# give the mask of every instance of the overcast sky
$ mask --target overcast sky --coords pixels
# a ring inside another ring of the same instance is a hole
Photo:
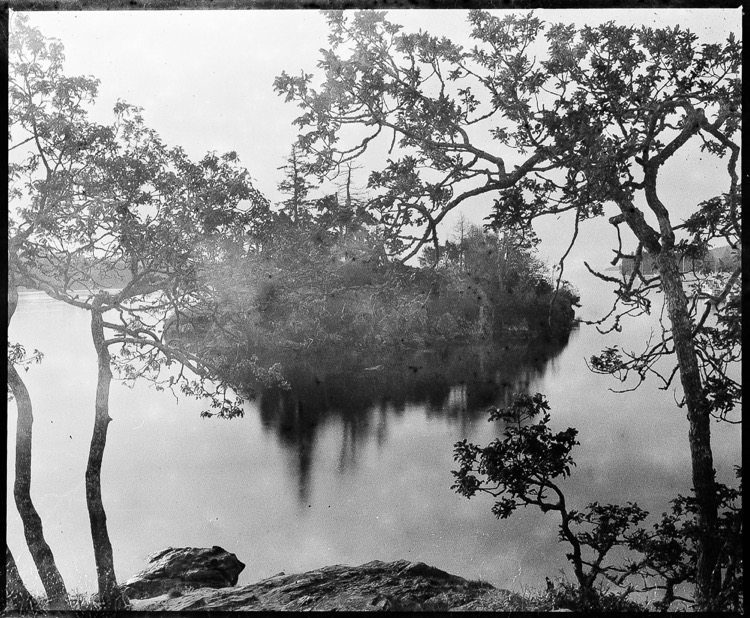
[[[183,146],[195,159],[210,151],[236,151],[253,176],[256,186],[274,202],[279,196],[276,187],[282,176],[279,170],[297,133],[291,123],[300,110],[273,93],[272,82],[282,71],[314,73],[320,49],[327,44],[327,28],[322,14],[312,10],[272,11],[239,10],[229,11],[133,11],[34,12],[29,19],[45,36],[59,38],[65,46],[67,74],[90,74],[101,80],[99,101],[95,116],[100,122],[112,122],[111,109],[118,98],[143,107],[146,122],[160,133],[166,144]],[[702,42],[722,42],[730,31],[741,34],[741,9],[536,10],[536,14],[546,21],[593,25],[610,20],[623,24],[688,27],[700,36]],[[389,10],[390,19],[405,26],[407,31],[421,28],[451,37],[457,43],[467,43],[469,30],[464,10],[421,10]],[[664,189],[667,200],[695,203],[724,189],[712,183],[712,170],[697,173],[685,164],[675,172],[675,180]],[[579,268],[583,255],[590,254],[601,266],[612,256],[609,247],[597,242],[604,234],[615,237],[604,222],[587,227],[581,247],[572,255],[572,270]],[[549,221],[539,227],[544,257],[550,262],[558,260],[572,234],[572,223],[564,221]],[[470,221],[480,222],[489,212],[490,198],[469,204],[461,211]],[[459,212],[446,223],[454,224]]]

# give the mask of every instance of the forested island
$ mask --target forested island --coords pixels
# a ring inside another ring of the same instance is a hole
[[[221,301],[210,313],[178,309],[165,321],[165,337],[202,348],[213,345],[229,360],[226,379],[243,381],[237,371],[236,356],[259,358],[263,366],[279,366],[282,376],[289,365],[321,356],[376,365],[401,353],[469,344],[495,345],[499,342],[565,342],[576,322],[575,309],[580,303],[577,291],[566,281],[554,280],[547,265],[536,256],[534,236],[499,231],[489,221],[483,228],[461,219],[446,241],[425,246],[415,266],[388,256],[388,228],[375,220],[372,201],[353,197],[350,176],[342,190],[313,200],[311,182],[301,175],[300,157],[293,151],[284,169],[287,176],[278,189],[291,192],[288,200],[273,205],[265,201],[255,208],[242,254],[230,251],[222,259],[205,263],[202,275]],[[246,373],[249,389],[257,377]]]
[[[425,252],[418,267],[387,259],[383,243],[383,229],[362,221],[367,209],[346,203],[339,205],[336,194],[323,199],[293,220],[286,208],[269,214],[271,230],[255,239],[256,250],[241,260],[223,262],[209,277],[218,292],[226,298],[227,320],[232,320],[233,306],[242,317],[241,332],[246,336],[249,349],[264,351],[292,349],[318,352],[338,349],[361,352],[388,348],[416,349],[449,343],[487,341],[504,337],[542,337],[565,340],[573,326],[578,296],[566,282],[557,287],[544,264],[534,255],[533,248],[514,236],[463,224],[456,239]]]

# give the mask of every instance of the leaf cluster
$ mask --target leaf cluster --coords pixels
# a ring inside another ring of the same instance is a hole
[[[577,431],[572,428],[554,434],[549,429],[550,416],[548,402],[539,393],[531,397],[524,395],[517,396],[509,409],[491,412],[490,420],[502,419],[510,422],[502,439],[497,439],[483,448],[464,440],[457,443],[454,448],[454,459],[459,465],[459,469],[453,472],[455,482],[452,488],[463,496],[472,497],[478,492],[490,494],[496,499],[492,511],[499,518],[507,518],[520,506],[537,505],[544,511],[564,509],[561,494],[555,483],[555,479],[569,477],[571,468],[574,464],[570,452],[576,442]],[[532,418],[542,413],[542,419],[535,423],[526,423]]]

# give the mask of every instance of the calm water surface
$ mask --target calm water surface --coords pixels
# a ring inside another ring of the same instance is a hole
[[[674,405],[674,391],[660,391],[653,382],[625,395],[608,391],[618,383],[588,371],[583,360],[615,341],[585,326],[574,332],[565,348],[501,346],[494,350],[466,348],[406,355],[369,372],[366,363],[328,359],[289,367],[292,392],[267,392],[246,406],[246,417],[231,421],[199,419],[202,403],[137,384],[133,389],[113,384],[109,435],[102,477],[104,501],[118,578],[124,580],[144,567],[147,554],[166,546],[222,546],[247,563],[238,583],[250,583],[280,572],[296,572],[339,563],[356,565],[372,560],[418,559],[457,574],[517,590],[543,585],[545,575],[556,576],[565,565],[565,547],[557,542],[556,518],[527,509],[502,522],[490,515],[490,497],[463,498],[452,492],[452,444],[465,437],[482,444],[493,439],[501,428],[486,421],[486,408],[504,404],[512,391],[544,392],[550,401],[555,428],[578,427],[581,446],[574,451],[577,467],[564,486],[570,504],[582,507],[590,501],[634,501],[659,513],[676,493],[690,491],[690,470],[685,413]],[[10,330],[10,339],[45,352],[44,361],[24,374],[34,405],[33,498],[63,577],[71,590],[96,591],[96,575],[85,501],[84,474],[93,419],[96,365],[87,314],[33,292],[23,293]],[[12,499],[15,403],[8,404],[8,455],[7,522],[8,544],[29,587],[41,592]],[[732,480],[732,466],[740,462],[740,429],[714,424],[714,457],[720,480]],[[645,318],[632,325],[620,339],[632,350],[640,350],[656,318]],[[582,291],[585,317],[601,309],[608,290],[590,282]]]

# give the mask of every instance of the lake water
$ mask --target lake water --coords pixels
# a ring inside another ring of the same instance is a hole
[[[670,498],[690,490],[690,468],[685,411],[675,407],[673,391],[660,391],[652,380],[627,395],[610,392],[619,383],[588,371],[584,360],[616,340],[583,325],[565,347],[521,349],[511,345],[493,350],[464,349],[408,355],[369,372],[365,363],[321,361],[294,368],[294,388],[290,393],[270,392],[247,404],[245,418],[230,421],[199,418],[203,403],[137,384],[133,389],[113,384],[109,435],[102,474],[103,494],[118,579],[123,581],[144,567],[147,555],[166,546],[222,546],[247,564],[239,583],[250,583],[280,572],[298,572],[338,563],[354,565],[373,560],[417,559],[457,574],[516,590],[544,586],[544,576],[556,577],[565,565],[565,546],[557,542],[556,517],[527,509],[502,522],[492,517],[490,497],[463,498],[452,492],[452,444],[465,437],[484,445],[502,428],[485,420],[487,407],[505,403],[511,391],[543,392],[551,403],[554,428],[578,427],[581,445],[573,451],[577,465],[564,487],[570,506],[584,507],[589,501],[634,502],[657,513],[666,508]],[[10,329],[10,339],[45,352],[44,361],[24,374],[35,408],[32,497],[45,525],[45,534],[69,589],[94,592],[96,579],[84,488],[84,474],[93,419],[96,366],[87,314],[32,292],[24,292]],[[16,404],[8,404],[7,538],[24,580],[34,591],[41,591],[12,498]],[[713,424],[714,461],[720,480],[730,482],[741,452],[739,427]],[[589,279],[582,291],[584,317],[595,316],[610,298],[608,289]],[[633,322],[617,340],[638,351],[656,322],[655,316]]]

